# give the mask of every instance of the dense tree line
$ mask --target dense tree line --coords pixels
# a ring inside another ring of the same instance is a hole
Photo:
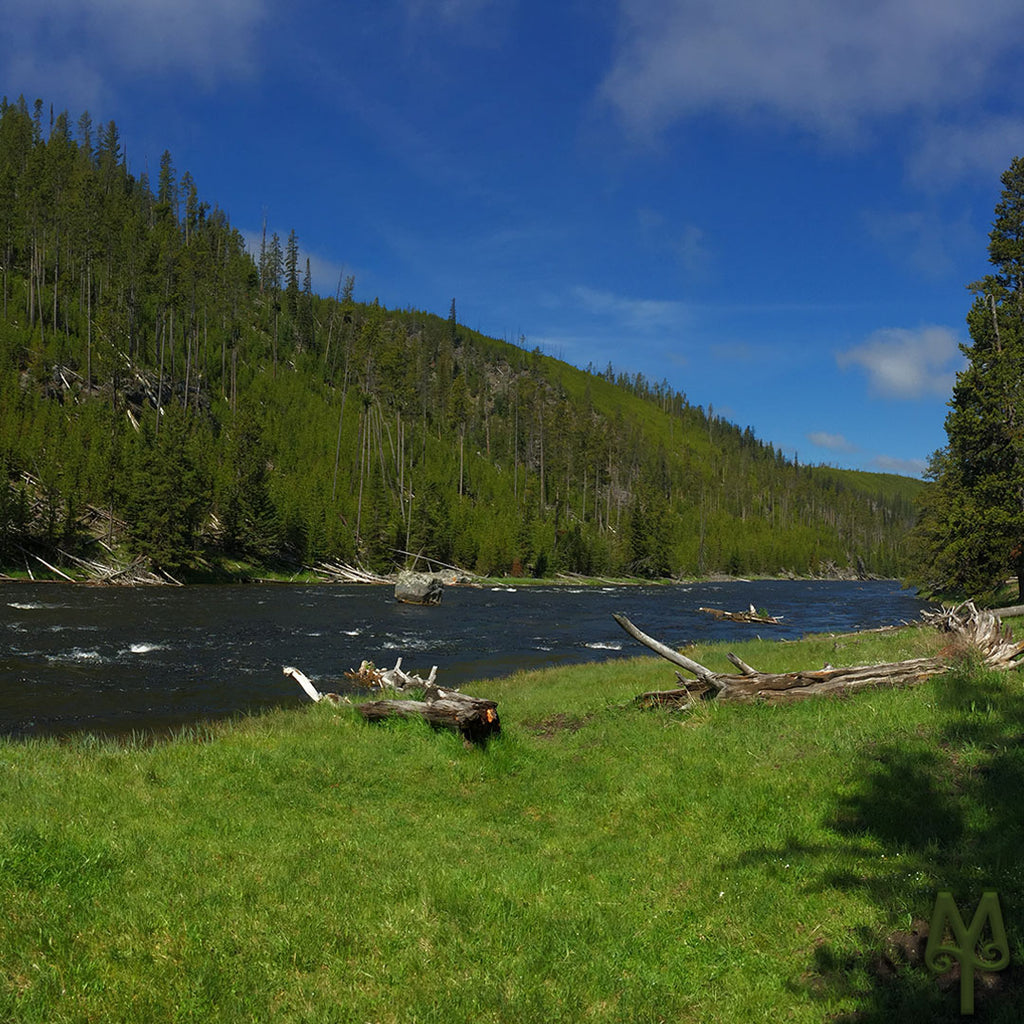
[[[19,565],[27,550],[74,555],[106,545],[179,573],[227,555],[258,562],[338,559],[384,569],[417,553],[486,573],[670,574],[815,572],[828,562],[899,575],[917,482],[803,466],[668,386],[613,371],[585,371],[461,326],[453,299],[447,318],[355,301],[353,278],[341,279],[334,297],[316,295],[295,232],[264,234],[254,257],[224,211],[200,199],[197,183],[164,152],[156,183],[130,173],[115,123],[98,126],[19,101],[0,105],[0,254],[3,270],[0,327],[0,565]]]

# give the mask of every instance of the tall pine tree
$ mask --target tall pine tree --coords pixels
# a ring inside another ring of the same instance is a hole
[[[1009,573],[1015,575],[1024,599],[1024,158],[1015,158],[1002,177],[1003,190],[990,236],[989,259],[995,271],[969,286],[975,298],[967,318],[972,344],[960,346],[968,360],[967,368],[958,375],[945,425],[949,444],[932,458],[933,487],[923,509],[917,533],[932,569],[926,582],[935,589],[978,593],[995,589]]]

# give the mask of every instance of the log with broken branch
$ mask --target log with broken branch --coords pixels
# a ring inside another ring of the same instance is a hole
[[[951,663],[951,653],[890,663],[776,673],[759,672],[732,654],[726,656],[738,670],[737,674],[717,673],[642,632],[625,615],[615,614],[614,619],[630,636],[695,677],[695,682],[687,681],[677,672],[680,688],[639,694],[635,700],[647,706],[687,707],[695,699],[712,699],[740,702],[759,700],[774,702],[797,700],[812,696],[846,694],[874,687],[912,685],[949,670]],[[957,608],[924,615],[926,622],[954,634],[958,643],[953,647],[975,653],[986,667],[1006,671],[1021,664],[1024,642],[1015,642],[1008,629],[1004,630],[998,617],[968,603]]]
[[[480,743],[501,732],[496,702],[463,694],[453,689],[444,689],[436,685],[436,665],[427,679],[401,671],[401,658],[393,669],[381,672],[365,661],[359,671],[365,675],[363,681],[371,679],[370,685],[397,690],[424,689],[423,700],[386,699],[357,703],[352,706],[366,721],[379,721],[394,717],[417,717],[435,727],[457,731],[469,742]],[[318,702],[325,699],[337,704],[349,702],[348,698],[331,693],[320,693],[310,679],[297,668],[285,666],[283,672],[295,679],[311,699]],[[357,678],[360,673],[345,673],[350,678]]]
[[[782,623],[782,617],[770,615],[756,609],[752,604],[748,610],[734,612],[715,608],[701,607],[698,611],[712,616],[717,620],[725,620],[738,622],[777,625]]]

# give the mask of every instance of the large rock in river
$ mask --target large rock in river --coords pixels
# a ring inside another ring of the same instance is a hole
[[[424,605],[433,605],[440,604],[443,591],[443,586],[440,580],[432,575],[407,571],[400,574],[395,586],[395,598],[401,602]]]

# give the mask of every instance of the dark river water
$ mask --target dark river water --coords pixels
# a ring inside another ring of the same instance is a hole
[[[426,608],[398,604],[388,586],[200,586],[181,588],[107,588],[51,584],[0,584],[0,736],[60,735],[83,730],[105,734],[164,731],[206,719],[307,702],[298,685],[281,673],[284,664],[299,667],[323,690],[344,690],[343,673],[366,659],[388,668],[401,656],[404,669],[427,674],[436,663],[440,682],[454,686],[534,668],[649,654],[619,629],[611,614],[619,610],[652,636],[676,646],[695,640],[766,636],[791,639],[809,632],[846,631],[916,620],[926,605],[894,582],[767,581],[639,587],[446,588],[441,606]],[[753,604],[783,618],[783,627],[718,622],[697,610],[701,605],[739,611]]]

